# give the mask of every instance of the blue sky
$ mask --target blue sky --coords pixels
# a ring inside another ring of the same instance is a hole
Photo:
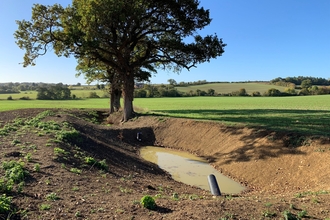
[[[330,0],[200,0],[202,6],[210,11],[210,15],[213,20],[209,26],[200,31],[200,35],[212,34],[216,33],[227,44],[224,55],[208,63],[204,63],[189,71],[183,71],[179,74],[160,71],[150,79],[152,83],[167,83],[167,79],[173,79],[179,82],[189,82],[201,80],[214,81],[228,81],[232,82],[253,80],[266,81],[277,77],[298,76],[310,76],[330,79]],[[24,51],[19,49],[15,42],[13,34],[17,28],[15,20],[30,19],[31,15],[31,8],[34,3],[40,3],[46,5],[51,5],[55,3],[59,3],[66,6],[72,2],[68,0],[23,0],[12,0],[8,1],[0,1],[0,82],[37,82],[75,84],[79,82],[85,84],[84,77],[75,78],[75,70],[76,62],[74,58],[59,58],[52,53],[49,53],[43,57],[37,59],[37,66],[24,68],[19,64],[23,59]]]

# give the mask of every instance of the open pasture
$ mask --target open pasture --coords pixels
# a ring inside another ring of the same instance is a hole
[[[13,100],[14,99],[19,99],[23,97],[28,97],[30,99],[36,99],[37,95],[37,91],[23,91],[19,93],[0,94],[0,100],[6,100],[7,98],[11,96]]]
[[[100,97],[104,97],[104,95],[108,94],[105,91],[97,89],[84,89],[78,90],[75,89],[71,90],[71,95],[76,95],[77,98],[88,98],[92,92],[97,94]]]
[[[272,88],[278,89],[279,91],[284,92],[284,90],[288,87],[278,86],[273,85],[266,83],[207,83],[209,84],[198,85],[194,85],[183,87],[176,87],[178,91],[184,92],[195,91],[198,89],[202,91],[206,91],[206,92],[210,89],[214,89],[216,93],[221,94],[226,94],[231,93],[235,91],[239,91],[239,90],[244,88],[248,94],[252,94],[254,92],[259,92],[262,94]]]
[[[95,92],[98,96],[103,97],[106,93],[106,92],[102,90],[92,89],[71,89],[71,95],[75,95],[78,98],[83,98],[81,99],[87,98],[89,97],[91,92]],[[0,100],[5,100],[10,96],[15,100],[23,97],[27,97],[30,99],[36,99],[37,97],[37,91],[23,91],[19,93],[4,94],[0,94]]]
[[[135,107],[136,111],[146,114],[152,114],[161,116],[165,116],[217,121],[231,125],[260,126],[274,130],[279,130],[299,132],[314,135],[330,136],[330,127],[328,126],[330,121],[330,96],[325,95],[321,96],[278,97],[201,97],[179,98],[136,98],[133,103]],[[15,100],[11,101],[5,100],[0,100],[0,111],[28,108],[95,108],[109,108],[109,99],[105,98],[102,99],[69,100],[61,101],[21,100]]]

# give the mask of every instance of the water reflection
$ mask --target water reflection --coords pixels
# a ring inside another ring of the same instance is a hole
[[[196,186],[209,191],[207,176],[211,174],[215,175],[219,185],[221,192],[231,194],[239,193],[244,190],[243,186],[229,178],[223,175],[207,163],[207,161],[203,159],[189,153],[158,147],[148,146],[141,149],[140,152],[141,157],[147,160],[156,164],[161,168],[165,170],[171,174],[174,179],[183,183]]]

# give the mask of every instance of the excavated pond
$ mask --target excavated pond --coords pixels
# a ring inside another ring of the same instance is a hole
[[[223,175],[215,169],[203,159],[189,153],[160,147],[148,146],[141,148],[140,153],[141,157],[148,161],[157,164],[161,168],[166,171],[170,173],[175,180],[191,185],[199,187],[206,190],[210,190],[208,181],[207,177],[212,173],[216,178],[221,191],[221,192],[229,194],[236,194],[242,192],[245,188],[241,185],[233,180]]]

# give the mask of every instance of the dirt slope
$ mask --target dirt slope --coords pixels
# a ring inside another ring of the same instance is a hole
[[[23,190],[19,193],[16,186],[7,195],[13,197],[13,206],[17,211],[0,215],[4,219],[9,216],[13,219],[259,219],[271,217],[277,219],[293,216],[320,219],[330,218],[329,201],[330,179],[328,163],[330,155],[330,145],[327,139],[314,139],[310,137],[302,137],[296,134],[284,134],[258,129],[228,127],[212,122],[199,122],[191,120],[146,116],[142,116],[123,124],[118,123],[118,117],[112,116],[106,120],[106,111],[72,110],[51,110],[52,113],[40,119],[37,126],[30,123],[39,113],[43,113],[47,109],[31,109],[0,113],[0,130],[9,126],[17,128],[4,135],[0,135],[1,157],[3,161],[21,160],[29,173],[24,180]],[[209,192],[174,181],[170,176],[155,165],[139,158],[139,148],[146,145],[156,145],[184,150],[206,158],[221,172],[247,186],[248,190],[240,195],[225,195],[214,198]],[[138,202],[145,195],[155,196],[157,207],[153,210],[144,209]],[[45,129],[40,122],[50,122],[59,125],[59,130]],[[101,169],[99,161],[106,160],[107,170]],[[86,163],[86,157],[94,158],[97,163],[91,164]],[[142,132],[142,142],[136,140],[136,132]],[[55,193],[59,199],[52,201],[48,198]],[[64,130],[75,131],[68,136]],[[36,164],[40,165],[40,171],[35,170]],[[18,123],[17,117],[25,118]],[[4,176],[6,172],[1,169],[0,173]],[[78,134],[73,138],[68,138],[73,134]],[[49,209],[44,210],[45,205],[49,205]],[[98,121],[102,124],[91,123]]]

